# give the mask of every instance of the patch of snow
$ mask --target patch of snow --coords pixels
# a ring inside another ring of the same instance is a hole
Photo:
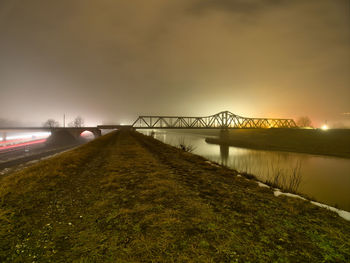
[[[214,167],[216,167],[220,168],[220,166],[210,161],[205,161],[205,163],[207,163]]]
[[[324,204],[313,201],[310,201],[310,203],[314,204],[314,205],[328,209],[334,212],[338,213],[338,215],[346,220],[350,221],[350,212],[349,212],[332,207]]]
[[[325,208],[337,213],[338,215],[348,221],[350,221],[350,212],[332,207],[328,205],[320,203],[314,201],[310,201],[311,202],[310,203],[320,207]],[[306,201],[309,201],[305,198],[299,195],[288,193],[284,193],[279,190],[280,189],[275,189],[274,194],[274,196],[279,197],[277,196],[284,195],[289,197],[298,198],[299,198]]]
[[[259,187],[270,188],[269,186],[263,183],[259,182],[257,182]]]
[[[33,164],[39,161],[40,160],[33,160],[26,163],[27,164]]]
[[[275,190],[274,193],[274,194],[276,197],[282,195],[288,196],[289,197],[298,198],[304,200],[308,200],[306,199],[303,197],[302,197],[299,195],[288,193],[284,193],[279,190]]]

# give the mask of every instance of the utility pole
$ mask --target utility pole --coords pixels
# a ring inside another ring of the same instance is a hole
[[[63,126],[65,129],[65,115],[64,113],[63,120]]]

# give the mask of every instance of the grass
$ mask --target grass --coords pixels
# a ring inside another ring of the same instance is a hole
[[[137,133],[124,131],[104,136],[76,149],[43,161],[23,170],[9,175],[0,180],[0,262],[199,262],[345,262],[350,260],[350,222],[344,220],[336,214],[301,200],[283,197],[275,198],[270,189],[258,187],[256,183],[235,176],[236,172],[225,168],[211,165],[203,158],[164,144],[152,138]]]
[[[350,158],[350,129],[331,129],[326,131],[311,129],[238,129],[229,131],[222,138],[207,138],[206,141],[210,143],[223,143],[235,146],[256,149],[285,151],[306,153],[313,154],[327,155]]]
[[[185,137],[181,137],[179,140],[177,147],[182,150],[186,152],[190,152],[190,153],[194,151],[196,148],[195,146],[190,143],[185,141]]]
[[[302,177],[301,168],[302,164],[299,160],[294,163],[290,160],[289,167],[285,168],[281,162],[280,158],[277,158],[263,162],[261,154],[250,154],[244,158],[237,158],[232,161],[229,165],[225,164],[225,166],[232,168],[237,171],[242,175],[249,179],[253,179],[263,181],[268,185],[272,187],[277,188],[290,193],[299,193],[298,190],[300,185],[302,181]]]

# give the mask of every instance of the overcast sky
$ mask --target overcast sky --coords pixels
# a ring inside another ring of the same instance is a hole
[[[119,0],[0,0],[0,117],[29,123],[40,124],[50,117],[61,121],[64,112],[69,120],[80,114],[88,124],[131,122],[139,115],[209,115],[225,110],[247,117],[267,117],[296,118],[307,114],[317,126],[326,120],[330,123],[346,123],[350,116],[350,89],[350,0]]]

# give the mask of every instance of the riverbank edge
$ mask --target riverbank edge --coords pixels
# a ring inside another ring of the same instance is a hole
[[[230,170],[234,172],[239,176],[243,177],[249,181],[253,181],[257,183],[259,187],[265,187],[270,189],[275,197],[282,196],[286,196],[292,198],[298,198],[317,206],[318,206],[336,213],[345,220],[350,221],[350,212],[330,205],[317,200],[297,191],[293,192],[285,191],[287,190],[280,187],[275,187],[272,183],[265,181],[260,181],[254,174],[244,173],[240,172],[236,170],[226,166],[210,160],[198,154],[193,153],[189,152],[188,154],[192,154],[205,160],[205,162],[213,166],[222,168]],[[162,142],[168,146],[173,147],[179,149],[178,147]],[[151,137],[153,136],[148,136]]]
[[[273,146],[252,144],[248,142],[239,141],[228,139],[230,140],[224,140],[217,138],[205,137],[205,141],[210,144],[221,145],[231,146],[235,147],[244,148],[255,150],[270,151],[279,151],[284,152],[297,153],[315,155],[330,157],[339,158],[350,159],[350,152],[349,154],[343,153],[325,153],[317,151],[312,151],[292,148],[288,148],[281,146]]]

